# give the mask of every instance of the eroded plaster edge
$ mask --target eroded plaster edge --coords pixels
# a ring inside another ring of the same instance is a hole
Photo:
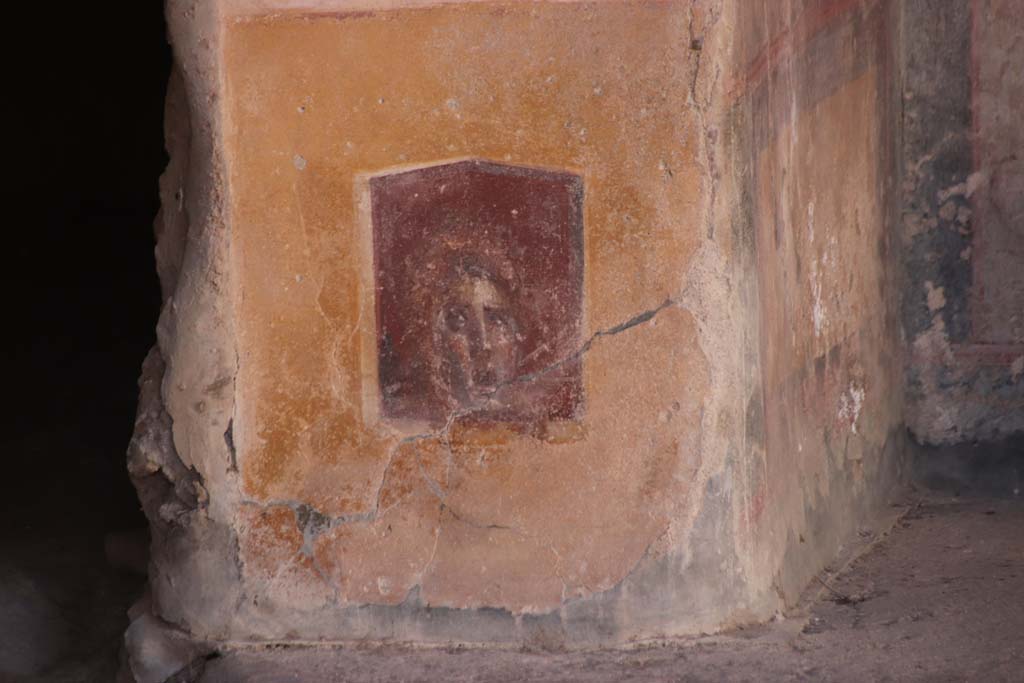
[[[175,66],[169,83],[165,125],[170,162],[161,180],[161,212],[157,219],[156,258],[164,299],[157,330],[157,344],[147,358],[140,381],[140,406],[129,454],[129,469],[150,523],[152,535],[150,570],[151,606],[145,612],[184,631],[225,638],[242,590],[233,520],[238,494],[233,439],[234,385],[237,368],[231,300],[233,289],[227,204],[228,173],[222,149],[223,78],[220,55],[220,4],[193,0],[168,0],[165,10]]]

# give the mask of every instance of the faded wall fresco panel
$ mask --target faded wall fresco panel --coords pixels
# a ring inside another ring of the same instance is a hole
[[[972,13],[973,104],[975,157],[975,174],[968,190],[972,194],[975,232],[972,244],[974,281],[972,336],[974,342],[1004,344],[1024,344],[1024,236],[1024,5],[1017,0],[973,0]]]
[[[756,238],[764,387],[765,458],[762,472],[754,471],[750,520],[761,532],[757,539],[799,538],[773,560],[783,566],[775,582],[782,594],[796,597],[811,577],[809,570],[826,562],[856,515],[850,512],[876,504],[890,476],[887,450],[900,425],[895,288],[892,284],[893,260],[886,228],[891,210],[888,192],[895,172],[887,148],[892,138],[888,45],[889,7],[883,3],[836,1],[788,4],[767,1],[751,4],[747,35],[764,41],[761,52],[746,51],[752,121],[752,214]],[[769,542],[758,548],[769,556],[780,551]]]
[[[1024,428],[1024,414],[1020,409],[1024,390],[1024,246],[1024,158],[1022,154],[1024,122],[1024,5],[1014,0],[966,0],[948,3],[931,0],[910,0],[899,5],[903,25],[916,27],[902,39],[903,111],[900,149],[903,169],[902,230],[906,285],[903,295],[903,321],[909,345],[906,386],[908,426],[917,439],[927,444],[998,440]]]
[[[465,161],[376,176],[370,182],[374,260],[375,304],[381,414],[385,417],[442,423],[455,413],[483,421],[516,422],[574,418],[583,407],[579,357],[583,290],[582,180],[578,175],[478,161]]]

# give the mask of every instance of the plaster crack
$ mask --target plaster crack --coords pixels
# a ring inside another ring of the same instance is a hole
[[[703,176],[708,178],[708,207],[714,207],[716,203],[719,176],[715,152],[718,130],[707,124],[707,111],[710,107],[711,97],[710,93],[703,101],[698,92],[704,46],[704,35],[720,21],[720,13],[713,8],[709,9],[710,19],[701,35],[697,35],[694,27],[696,16],[694,5],[690,4],[688,30],[691,50],[697,52],[687,96],[688,103],[693,110],[702,136],[701,151],[705,165],[705,172]],[[721,73],[721,66],[717,62],[710,87],[706,92],[713,93],[717,92],[717,86]],[[714,230],[713,211],[707,211],[707,239],[714,239]]]
[[[499,530],[512,531],[518,533],[523,533],[515,527],[491,523],[481,523],[467,518],[457,513],[447,503],[442,503],[442,508],[448,512],[452,518],[461,523],[480,530]]]
[[[285,506],[295,514],[295,524],[304,539],[298,554],[309,559],[315,572],[335,592],[334,599],[338,601],[338,591],[318,563],[315,550],[315,541],[323,533],[344,524],[356,522],[375,522],[386,510],[381,510],[381,500],[387,481],[387,476],[403,446],[430,439],[440,439],[447,452],[444,487],[430,476],[424,467],[418,451],[414,454],[417,469],[427,488],[440,504],[439,526],[430,557],[420,575],[425,574],[433,564],[443,527],[443,515],[446,510],[453,520],[479,530],[498,530],[524,534],[523,530],[512,526],[477,521],[455,511],[449,503],[447,489],[451,482],[454,457],[450,435],[456,420],[473,414],[473,410],[458,410],[450,412],[443,426],[436,430],[407,436],[397,441],[391,449],[375,499],[374,509],[368,513],[334,516],[327,515],[308,504],[292,500],[277,500],[259,501],[248,499],[240,500],[241,504],[266,509]],[[519,376],[505,382],[509,384],[532,381],[567,364],[577,360],[587,353],[600,338],[615,336],[652,320],[664,310],[679,303],[670,297],[655,307],[641,312],[618,324],[596,331],[573,353],[535,372]]]
[[[657,307],[644,311],[621,323],[606,329],[599,330],[592,334],[577,351],[566,357],[552,363],[537,371],[521,375],[506,381],[504,385],[534,381],[548,373],[558,369],[569,363],[576,361],[589,351],[599,338],[614,336],[653,319],[664,309],[677,305],[676,301],[670,297]]]
[[[437,522],[437,528],[433,545],[430,556],[420,572],[417,585],[422,586],[425,576],[433,565],[436,556],[443,527],[441,522],[443,514],[445,508],[443,502],[439,507]]]

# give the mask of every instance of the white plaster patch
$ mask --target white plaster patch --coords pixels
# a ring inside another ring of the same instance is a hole
[[[936,194],[939,203],[945,203],[950,198],[956,196],[962,196],[969,200],[979,187],[988,182],[989,176],[989,172],[985,170],[981,170],[973,173],[963,182],[951,186],[943,190],[939,190]]]
[[[943,204],[952,197],[961,196],[965,196],[968,190],[968,185],[965,181],[935,192],[938,203]]]
[[[822,295],[822,284],[817,259],[812,259],[810,266],[810,283],[812,298],[812,319],[815,336],[820,338],[825,328],[827,323]],[[815,204],[812,199],[808,202],[807,213],[807,225],[809,245],[812,252],[815,238],[815,227],[814,222]],[[828,252],[823,258],[823,265],[828,265]]]
[[[1021,375],[1024,374],[1024,355],[1020,355],[1014,360],[1010,366],[1010,372],[1012,381],[1016,382]]]
[[[932,281],[926,281],[925,286],[927,298],[927,304],[930,312],[935,312],[943,308],[946,304],[943,287],[935,287]]]
[[[812,262],[811,273],[811,284],[813,300],[812,316],[815,336],[820,337],[823,331],[826,321],[824,308],[822,300],[822,288],[821,283],[817,276],[817,270],[816,263]]]
[[[988,171],[984,170],[973,172],[967,179],[966,186],[965,197],[969,199],[976,192],[979,187],[988,182]]]
[[[853,383],[851,383],[847,390],[840,397],[838,415],[841,420],[849,420],[851,425],[851,429],[854,434],[858,433],[857,424],[862,408],[865,396],[864,388]]]
[[[951,221],[956,217],[957,211],[957,206],[955,202],[948,201],[942,205],[939,211],[939,216],[945,221]]]
[[[944,322],[941,316],[934,316],[930,327],[915,338],[912,344],[913,351],[915,358],[922,360],[938,360],[949,365],[954,364],[954,359],[945,328]]]

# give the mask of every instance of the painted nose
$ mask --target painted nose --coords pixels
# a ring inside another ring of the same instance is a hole
[[[493,332],[485,313],[481,308],[477,315],[477,331],[480,348],[486,351],[490,351],[492,347]]]
[[[497,380],[497,374],[493,366],[491,336],[487,328],[486,322],[477,316],[469,331],[471,371],[473,386],[486,388],[494,386]]]

